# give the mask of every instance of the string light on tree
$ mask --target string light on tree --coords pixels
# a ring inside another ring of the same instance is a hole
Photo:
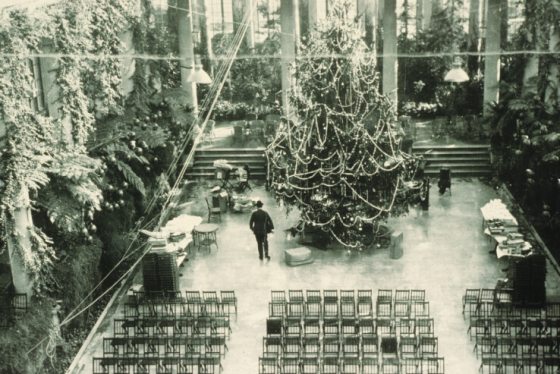
[[[362,248],[369,230],[392,214],[401,214],[407,211],[408,204],[402,182],[410,176],[416,159],[400,150],[400,137],[396,124],[396,117],[389,99],[379,93],[379,80],[375,70],[375,60],[362,39],[358,21],[350,16],[351,2],[344,0],[336,0],[329,16],[308,39],[303,55],[299,56],[295,70],[296,83],[290,97],[295,113],[292,120],[284,122],[266,152],[269,165],[271,186],[280,202],[288,208],[297,206],[305,225],[322,229],[331,240],[335,240],[349,248]],[[315,56],[337,56],[327,58]]]

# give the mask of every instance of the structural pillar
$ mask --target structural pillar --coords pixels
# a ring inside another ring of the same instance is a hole
[[[417,0],[416,13],[417,20],[416,25],[417,27],[417,31],[424,30],[428,29],[430,26],[432,14],[432,0]]]
[[[362,15],[365,35],[364,39],[369,48],[375,51],[376,38],[377,18],[378,7],[377,6],[378,0],[358,0],[357,7],[358,14]]]
[[[12,280],[16,293],[26,293],[29,299],[33,294],[33,281],[29,275],[28,270],[25,265],[23,259],[26,254],[33,252],[31,241],[30,231],[33,227],[33,223],[30,210],[29,194],[27,188],[21,188],[18,205],[14,210],[10,217],[6,217],[6,222],[13,226],[12,232],[15,235],[8,235],[8,251],[12,276]]]
[[[398,81],[397,72],[398,72],[397,65],[397,27],[396,4],[396,0],[384,0],[383,34],[383,60],[382,83],[383,93],[390,98],[395,108],[397,107],[397,102],[398,98],[397,93],[397,85]]]
[[[291,112],[289,98],[293,80],[293,73],[290,65],[295,62],[297,30],[296,24],[298,23],[296,16],[298,13],[296,10],[298,5],[296,0],[281,0],[280,19],[281,17],[281,66],[282,100],[282,104],[285,117],[291,117]]]
[[[326,18],[327,11],[326,6],[326,0],[308,0],[308,25],[309,31],[313,31],[316,27],[319,22]]]
[[[242,26],[245,15],[248,11],[250,13],[247,20],[247,27],[246,32],[244,38],[245,44],[249,49],[253,49],[255,45],[254,38],[255,28],[254,26],[255,22],[256,4],[256,0],[233,0],[232,3],[233,18],[234,26],[233,24],[234,34]]]
[[[178,33],[179,53],[180,59],[181,87],[186,93],[185,104],[193,108],[194,114],[198,113],[198,107],[196,87],[195,83],[186,80],[194,67],[194,56],[192,32],[192,16],[190,0],[178,0],[177,5]]]
[[[484,77],[483,114],[488,114],[490,104],[499,100],[500,63],[500,58],[501,20],[501,0],[488,0],[487,11],[486,34],[486,54],[485,58]]]

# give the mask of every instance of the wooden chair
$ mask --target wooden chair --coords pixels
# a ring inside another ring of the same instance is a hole
[[[216,217],[218,222],[221,222],[221,210],[218,202],[218,206],[215,206],[215,199],[217,200],[217,198],[213,198],[212,197],[213,201],[212,206],[206,197],[205,199],[208,210],[208,222],[211,222],[212,218]]]

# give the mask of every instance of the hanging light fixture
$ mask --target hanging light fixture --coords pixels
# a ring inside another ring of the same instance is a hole
[[[468,81],[469,77],[466,71],[462,67],[462,61],[460,57],[456,56],[452,65],[452,68],[445,74],[444,81],[456,83],[460,83]]]
[[[211,84],[212,80],[210,76],[204,71],[202,66],[200,56],[196,54],[194,60],[195,60],[194,67],[189,67],[190,71],[186,79],[189,82],[200,84]]]

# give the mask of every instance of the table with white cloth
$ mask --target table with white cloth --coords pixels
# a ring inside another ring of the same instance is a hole
[[[168,252],[176,252],[177,256],[177,264],[180,265],[186,258],[188,254],[188,248],[193,240],[192,234],[194,227],[198,225],[202,222],[202,218],[198,216],[194,216],[185,214],[182,214],[170,220],[158,231],[154,232],[146,230],[141,230],[142,233],[150,237],[150,239],[166,240],[165,251]]]
[[[493,199],[481,208],[483,232],[492,239],[497,258],[499,259],[503,257],[509,258],[512,257],[522,258],[532,253],[532,245],[519,234],[519,229],[517,220],[507,208],[507,206],[499,199]]]

